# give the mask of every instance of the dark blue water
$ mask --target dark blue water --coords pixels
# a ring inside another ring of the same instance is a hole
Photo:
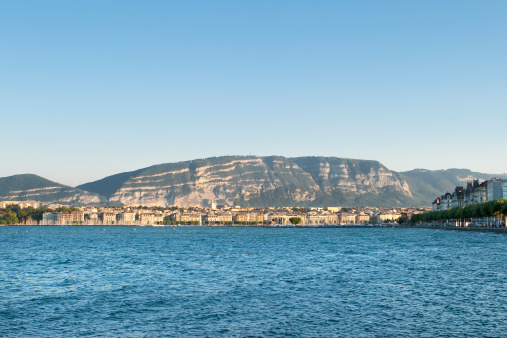
[[[21,336],[115,336],[138,337],[174,336],[396,336],[507,336],[507,236],[487,233],[413,229],[320,229],[238,228],[42,227],[0,227],[0,336],[16,337]]]

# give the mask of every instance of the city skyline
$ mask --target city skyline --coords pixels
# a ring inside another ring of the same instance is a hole
[[[507,27],[504,17],[507,2],[495,1],[479,4],[459,1],[412,3],[393,1],[378,3],[360,1],[352,3],[324,1],[310,3],[293,1],[242,3],[229,1],[181,3],[120,1],[50,2],[21,1],[0,4],[1,66],[3,80],[0,84],[4,151],[0,177],[30,173],[73,186],[115,174],[160,164],[227,155],[330,156],[378,161],[392,170],[464,168],[484,173],[501,174],[507,172],[507,159],[500,154],[507,117],[507,68],[504,61],[507,48],[503,42]]]

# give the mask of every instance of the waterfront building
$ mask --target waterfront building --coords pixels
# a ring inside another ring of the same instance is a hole
[[[448,191],[447,193],[443,195],[442,202],[445,209],[450,209],[452,204],[452,196]]]
[[[463,187],[459,186],[455,188],[455,190],[451,196],[451,202],[450,200],[451,208],[452,208],[460,206],[463,206],[464,199],[465,193]]]
[[[306,223],[309,224],[337,224],[338,222],[338,215],[333,213],[313,213],[311,212],[307,214],[307,219]]]
[[[72,223],[72,217],[71,213],[59,212],[57,213],[56,214],[56,224],[61,225],[68,225]]]
[[[142,212],[137,214],[137,221],[142,225],[151,225],[155,224],[154,214],[152,213],[146,212]]]
[[[120,213],[119,212],[116,216],[116,219],[118,223],[118,224],[127,225],[131,225],[135,224],[136,220],[136,216],[135,212],[131,211],[125,211]]]
[[[432,203],[432,211],[438,211],[440,210],[441,202],[441,197],[437,197]]]
[[[438,197],[432,202],[432,211],[438,211],[450,209],[456,207],[462,207],[478,203],[483,203],[500,199],[507,199],[507,180],[493,178],[479,184],[479,180],[474,180],[471,182],[467,182],[467,186],[465,190],[460,186],[456,187],[452,194],[448,192],[443,195]]]
[[[28,225],[38,225],[38,224],[37,220],[34,220],[31,216],[27,216],[27,217],[23,223],[23,224]]]
[[[161,212],[157,210],[153,213],[153,224],[159,224],[163,223],[164,218],[164,214]]]
[[[489,201],[507,198],[507,181],[505,181],[501,179],[493,179],[486,181],[487,201]]]
[[[337,224],[339,223],[339,219],[338,214],[334,213],[330,213],[326,214],[326,224]]]
[[[480,185],[478,181],[479,180],[474,180],[471,182],[467,182],[467,186],[465,190],[464,200],[463,202],[463,206],[466,206],[471,205],[477,203],[476,198],[476,194],[475,196],[474,192],[477,191]]]
[[[355,215],[351,213],[341,213],[340,216],[340,224],[355,224],[356,220],[356,215]]]
[[[98,212],[88,212],[90,213],[85,213],[85,223],[90,225],[94,225],[99,223],[99,216]]]
[[[116,212],[106,211],[105,212],[101,212],[99,215],[99,219],[102,223],[104,225],[112,225],[116,224]]]
[[[192,222],[200,222],[201,218],[201,214],[200,213],[192,212],[185,212],[181,213],[179,212],[175,212],[169,216],[170,220],[183,223]]]
[[[210,224],[217,223],[232,222],[232,214],[228,213],[217,213],[215,214],[207,214],[202,217],[202,221]]]
[[[370,216],[363,213],[359,213],[361,214],[356,215],[355,223],[358,224],[366,224],[370,222]]]
[[[82,224],[84,221],[84,212],[82,211],[72,211],[71,214],[71,222],[74,224]]]
[[[264,216],[262,213],[250,212],[239,212],[232,215],[232,221],[235,222],[239,222],[258,223],[263,223],[264,221]]]
[[[487,183],[485,182],[484,182],[478,186],[474,191],[473,193],[474,195],[474,201],[477,203],[483,203],[487,202],[487,192],[486,188]]]
[[[325,224],[327,219],[326,215],[319,214],[313,213],[308,213],[307,218],[307,224],[315,225],[320,224]]]
[[[379,223],[390,222],[394,222],[398,220],[401,216],[401,214],[395,213],[382,213],[377,216],[377,219]]]
[[[43,225],[52,225],[56,224],[56,213],[52,213],[48,212],[47,213],[43,213],[42,222]]]
[[[283,212],[277,212],[269,215],[269,221],[274,224],[279,224],[284,225],[291,224],[290,222],[290,218],[294,217],[298,217],[302,218],[302,223],[305,224],[307,223],[306,215],[298,215],[290,214]]]
[[[443,195],[439,197],[438,196],[432,204],[432,208],[434,212],[435,211],[450,209],[452,204],[452,195],[448,192]]]

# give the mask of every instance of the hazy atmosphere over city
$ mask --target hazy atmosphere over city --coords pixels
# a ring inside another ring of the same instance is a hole
[[[392,170],[465,168],[484,173],[506,173],[507,159],[503,154],[507,113],[507,69],[506,65],[507,1],[381,1],[181,1],[11,1],[0,3],[0,107],[2,122],[3,157],[0,176],[30,173],[73,186],[121,172],[134,170],[156,164],[227,155],[331,156],[379,161]]]

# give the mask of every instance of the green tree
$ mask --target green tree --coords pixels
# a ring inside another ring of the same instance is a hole
[[[73,207],[67,207],[64,206],[60,207],[55,210],[56,212],[69,213],[74,211],[78,211],[80,209]]]
[[[471,205],[472,212],[473,218],[478,218],[483,217],[482,213],[482,209],[481,204],[477,204],[479,203]]]
[[[491,204],[489,208],[490,209],[490,213],[497,218],[498,224],[501,224],[501,219],[499,218],[505,214],[502,213],[502,209],[504,204],[506,200],[504,199],[499,200],[491,201]]]
[[[501,210],[504,205],[506,201],[507,200],[502,199],[500,200],[492,201],[492,205],[490,207],[491,210],[493,215],[497,216],[501,216],[502,214]]]
[[[474,214],[473,206],[471,205],[470,205],[463,208],[463,217],[469,219],[467,218],[472,218]]]
[[[504,216],[507,215],[507,203],[504,203],[502,207],[501,212]]]
[[[5,224],[14,225],[19,223],[19,220],[15,212],[9,212],[3,216],[2,223]]]
[[[483,217],[488,217],[492,216],[492,211],[490,207],[490,202],[486,202],[486,203],[479,204],[481,205],[481,213]]]
[[[397,222],[399,223],[397,224],[407,224],[409,220],[408,216],[406,215],[402,215],[402,216],[398,218]]]
[[[290,224],[297,225],[302,221],[300,217],[291,217],[290,219],[289,217],[289,221],[292,223]]]

